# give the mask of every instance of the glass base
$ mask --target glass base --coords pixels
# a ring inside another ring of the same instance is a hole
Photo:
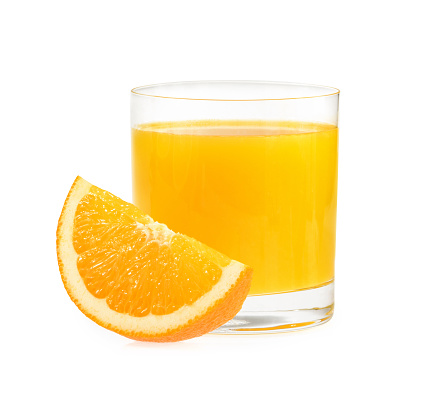
[[[326,322],[332,318],[334,307],[334,280],[318,287],[298,291],[275,294],[249,296],[246,300],[240,312],[231,320],[211,333],[217,334],[256,334],[275,333],[293,331],[304,329],[319,325]]]

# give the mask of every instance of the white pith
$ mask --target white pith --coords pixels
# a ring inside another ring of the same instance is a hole
[[[80,304],[86,314],[96,317],[100,321],[129,332],[152,334],[157,334],[173,330],[184,325],[196,317],[204,314],[215,301],[221,299],[238,279],[242,271],[247,267],[243,264],[232,260],[230,264],[224,268],[219,282],[206,294],[189,306],[184,306],[173,313],[164,316],[149,314],[143,317],[135,317],[113,311],[108,306],[105,299],[99,299],[93,296],[87,289],[78,271],[76,262],[78,257],[72,243],[74,216],[78,203],[90,190],[92,185],[80,177],[76,184],[67,202],[67,206],[64,210],[62,218],[62,224],[59,230],[59,257],[63,264],[63,274],[70,296]],[[166,241],[173,232],[169,230],[165,230],[166,226],[157,223],[150,224],[152,229],[158,228],[159,241]],[[143,231],[145,225],[140,224]]]
[[[139,222],[136,222],[137,228],[144,232],[149,239],[156,241],[161,244],[169,242],[174,234],[175,233],[166,226],[166,225],[155,222],[151,223],[143,224]]]

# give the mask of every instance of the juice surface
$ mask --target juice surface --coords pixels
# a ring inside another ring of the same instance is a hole
[[[337,180],[337,163],[338,131],[336,126],[303,122],[223,121],[189,121],[160,123],[137,126],[132,131],[133,189],[134,203],[154,219],[168,225],[171,229],[193,237],[234,259],[250,265],[254,270],[250,295],[285,292],[314,287],[332,281],[334,274]]]

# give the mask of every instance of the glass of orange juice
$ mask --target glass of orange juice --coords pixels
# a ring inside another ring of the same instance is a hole
[[[249,265],[254,271],[250,293],[239,314],[215,333],[263,333],[287,331],[317,325],[330,319],[333,313],[338,151],[338,90],[331,87],[275,82],[239,81],[202,81],[163,84],[132,89],[131,102],[133,191],[134,203],[144,212],[178,232],[191,236],[234,259]]]

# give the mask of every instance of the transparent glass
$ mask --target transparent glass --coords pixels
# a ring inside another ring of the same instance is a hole
[[[329,320],[333,315],[338,149],[338,90],[331,87],[275,82],[231,81],[205,81],[162,84],[132,89],[131,102],[133,192],[134,203],[157,221],[167,224],[171,229],[193,237],[237,260],[250,265],[254,270],[250,293],[238,316],[214,332],[221,333],[260,333],[288,331],[316,325]]]

